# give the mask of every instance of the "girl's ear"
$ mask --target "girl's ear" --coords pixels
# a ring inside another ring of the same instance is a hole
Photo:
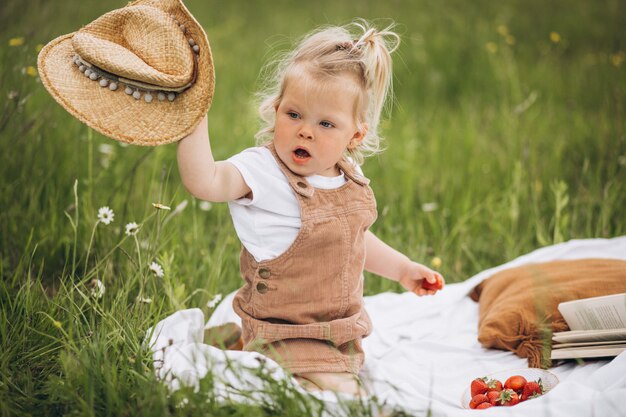
[[[367,123],[363,123],[359,125],[359,130],[356,131],[350,141],[348,145],[348,149],[353,149],[357,147],[363,140],[367,134],[368,130],[368,125]]]

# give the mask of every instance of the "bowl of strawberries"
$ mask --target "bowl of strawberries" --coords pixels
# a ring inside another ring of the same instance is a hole
[[[500,406],[513,406],[525,401],[531,400],[545,394],[555,387],[559,382],[557,376],[550,372],[539,368],[526,368],[514,370],[497,372],[486,376],[473,379],[462,396],[461,403],[464,408],[477,409],[482,409]]]

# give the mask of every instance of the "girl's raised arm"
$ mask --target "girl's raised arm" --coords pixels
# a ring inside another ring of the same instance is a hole
[[[207,201],[218,202],[231,201],[248,195],[251,191],[237,168],[228,161],[214,161],[209,141],[207,116],[205,116],[192,133],[178,142],[177,157],[179,170],[183,184],[187,190],[194,196]]]

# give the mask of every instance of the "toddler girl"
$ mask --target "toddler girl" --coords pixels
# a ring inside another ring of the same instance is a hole
[[[400,37],[388,28],[378,31],[362,19],[346,26],[322,28],[304,37],[294,50],[280,61],[273,74],[273,84],[261,96],[260,113],[264,125],[257,135],[259,146],[247,149],[225,161],[214,161],[210,148],[206,116],[191,135],[178,142],[178,162],[182,180],[188,191],[198,198],[215,202],[228,202],[236,232],[242,243],[240,272],[245,283],[236,295],[232,306],[242,320],[244,349],[259,351],[281,364],[307,389],[327,389],[360,395],[364,393],[357,377],[365,359],[360,341],[372,331],[372,324],[363,306],[363,269],[398,282],[405,288],[420,296],[435,293],[421,288],[422,280],[435,283],[438,273],[410,259],[388,246],[368,230],[377,216],[375,198],[359,166],[364,157],[380,151],[379,120],[391,83],[391,53],[397,46]]]

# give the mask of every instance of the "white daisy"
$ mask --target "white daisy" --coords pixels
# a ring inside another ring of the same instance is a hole
[[[422,207],[421,207],[424,212],[432,212],[438,209],[438,203],[434,202],[428,202],[430,203],[426,203],[422,204]]]
[[[201,201],[198,206],[202,211],[210,211],[212,208],[212,203],[208,201]]]
[[[157,277],[162,278],[164,275],[164,271],[162,267],[158,264],[156,262],[152,262],[149,267],[149,268]]]
[[[113,146],[109,144],[100,144],[98,147],[99,152],[105,155],[109,156],[113,154],[114,150]]]
[[[125,234],[129,236],[132,236],[136,234],[139,229],[140,226],[136,223],[135,222],[131,222],[131,223],[126,224],[125,229]]]
[[[212,299],[207,302],[207,307],[211,309],[212,309],[217,306],[217,305],[222,299],[222,294],[216,294]]]
[[[105,292],[105,287],[103,283],[98,279],[93,279],[91,282],[91,295],[95,298],[102,298]]]
[[[97,218],[98,216],[98,221],[106,225],[110,224],[114,219],[114,212],[107,206],[106,206],[99,208]]]
[[[137,302],[140,303],[150,304],[152,301],[152,299],[151,298],[147,298],[138,296],[136,299]]]

